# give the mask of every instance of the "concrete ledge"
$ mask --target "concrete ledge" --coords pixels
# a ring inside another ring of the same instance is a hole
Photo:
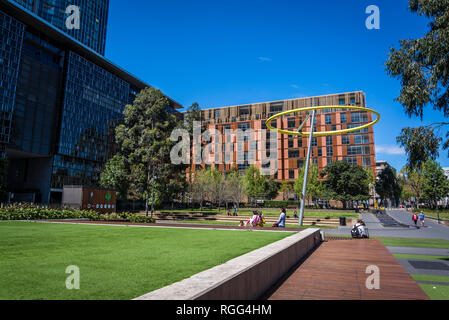
[[[291,236],[231,260],[223,264],[196,274],[189,278],[146,294],[133,300],[253,300],[258,298],[264,293],[292,267],[298,262],[321,241],[320,229],[307,229]]]

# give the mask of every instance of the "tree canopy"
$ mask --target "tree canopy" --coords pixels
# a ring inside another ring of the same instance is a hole
[[[325,182],[324,180],[325,193],[328,197],[342,202],[345,208],[347,201],[356,201],[369,199],[370,195],[369,185],[368,181],[369,181],[366,170],[358,165],[352,165],[344,161],[337,161],[327,165],[327,166],[321,173],[321,177],[326,177]]]
[[[449,37],[449,0],[409,0],[409,9],[418,15],[427,17],[430,21],[428,32],[422,38],[401,40],[399,49],[392,48],[385,64],[388,75],[400,80],[402,88],[399,97],[395,100],[402,104],[407,115],[423,118],[425,106],[430,106],[434,109],[442,112],[444,117],[449,117],[449,66],[448,59]],[[413,168],[417,165],[424,163],[428,158],[435,159],[438,155],[438,149],[440,145],[440,129],[449,124],[448,122],[441,121],[429,125],[416,128],[405,128],[398,138],[398,143],[405,147],[409,158],[409,167]],[[446,133],[446,141],[442,147],[449,149],[449,133]]]

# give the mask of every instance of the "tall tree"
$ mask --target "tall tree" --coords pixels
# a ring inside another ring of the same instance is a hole
[[[279,184],[272,178],[268,179],[266,179],[265,191],[265,195],[268,199],[272,199],[277,197],[279,193]]]
[[[434,208],[437,201],[448,196],[449,192],[449,182],[442,169],[439,163],[435,161],[429,160],[423,165],[423,199],[429,203],[431,203]]]
[[[234,169],[227,175],[225,183],[226,183],[226,195],[228,200],[233,202],[234,206],[238,208],[240,203],[245,195],[245,182],[243,177],[238,171]]]
[[[264,196],[265,192],[265,177],[260,174],[260,169],[254,166],[250,166],[245,172],[244,177],[245,184],[246,194],[249,198],[259,198]]]
[[[169,112],[171,105],[170,101],[163,95],[161,91],[153,88],[144,88],[137,96],[133,104],[125,107],[123,123],[116,128],[116,139],[122,154],[130,164],[134,164],[138,174],[136,182],[142,190],[146,201],[146,214],[148,214],[149,201],[153,198],[155,194],[163,196],[165,193],[164,184],[160,181],[173,179],[173,172],[180,169],[173,166],[170,160],[170,151],[174,143],[170,141],[170,133],[180,124],[175,115]],[[158,188],[158,190],[153,190],[153,186]],[[159,182],[156,186],[156,177]]]
[[[324,185],[325,189],[325,193],[329,198],[342,202],[345,209],[348,201],[355,201],[366,200],[370,198],[367,173],[363,168],[357,165],[352,165],[344,161],[337,161],[330,164],[320,173],[321,177],[325,177]]]
[[[323,183],[319,179],[320,176],[318,166],[316,165],[312,165],[309,170],[307,181],[307,186],[306,199],[309,203],[314,200],[323,195],[324,187]],[[305,172],[305,166],[300,171],[298,177],[295,181],[294,186],[294,190],[297,195],[301,198],[303,189],[303,185]]]
[[[430,19],[429,30],[422,38],[401,40],[399,49],[391,48],[386,65],[387,73],[391,76],[397,78],[401,81],[402,88],[399,96],[396,100],[402,104],[407,115],[423,118],[425,106],[431,106],[436,110],[442,111],[444,117],[449,117],[449,66],[448,59],[449,37],[449,0],[409,0],[409,9],[413,12]],[[397,142],[405,147],[409,157],[409,165],[412,169],[429,158],[435,159],[437,155],[440,139],[438,130],[449,124],[448,122],[442,121],[417,128],[405,128]],[[449,149],[449,133],[446,133],[446,141],[443,147]]]
[[[378,194],[382,200],[390,199],[394,205],[398,205],[400,198],[401,192],[402,192],[400,184],[395,169],[388,165],[384,170],[379,173],[376,182],[375,189]]]
[[[285,180],[281,181],[279,192],[283,194],[283,201],[288,200],[290,194],[294,189],[291,183]]]
[[[406,165],[401,171],[404,177],[403,188],[403,192],[405,197],[410,199],[414,198],[414,205],[418,207],[422,197],[423,191],[424,181],[424,177],[422,173],[423,165],[421,165],[412,169]]]
[[[128,195],[128,191],[130,186],[130,170],[125,157],[119,153],[118,153],[112,157],[106,165],[100,177],[100,186],[107,188],[113,189],[118,191],[117,198],[121,200],[126,200]]]

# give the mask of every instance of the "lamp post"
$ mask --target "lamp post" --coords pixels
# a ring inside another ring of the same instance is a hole
[[[156,166],[153,166],[153,174],[152,191],[152,195],[151,212],[151,218],[153,218],[154,208],[154,192],[156,176],[155,171],[156,173]]]
[[[435,201],[437,213],[438,224],[440,224],[440,219],[438,203],[437,192],[437,184],[436,173],[434,170],[434,183],[435,197]]]
[[[311,126],[309,138],[305,169],[303,181],[303,187],[301,203],[300,209],[300,213],[298,225],[300,226],[304,225],[303,224],[305,205],[305,201],[307,190],[307,183],[309,168],[310,155],[311,155],[312,140],[314,132],[314,124],[315,120],[316,110],[313,110],[312,115],[311,122]]]

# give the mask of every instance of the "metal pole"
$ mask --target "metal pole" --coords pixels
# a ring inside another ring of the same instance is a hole
[[[438,203],[437,192],[437,185],[436,172],[434,172],[434,182],[435,196],[436,208],[437,212],[438,224],[440,224],[440,219]]]
[[[152,192],[152,196],[151,213],[151,218],[153,218],[154,208],[154,186],[156,177],[155,176],[155,166],[153,166],[153,175]]]
[[[314,126],[316,110],[313,110],[312,115],[311,122],[311,126],[309,138],[305,169],[303,181],[303,187],[301,203],[299,220],[298,225],[301,226],[303,225],[304,213],[305,205],[305,201],[307,189],[307,181],[309,169],[309,164],[311,152],[313,134],[314,132]]]

